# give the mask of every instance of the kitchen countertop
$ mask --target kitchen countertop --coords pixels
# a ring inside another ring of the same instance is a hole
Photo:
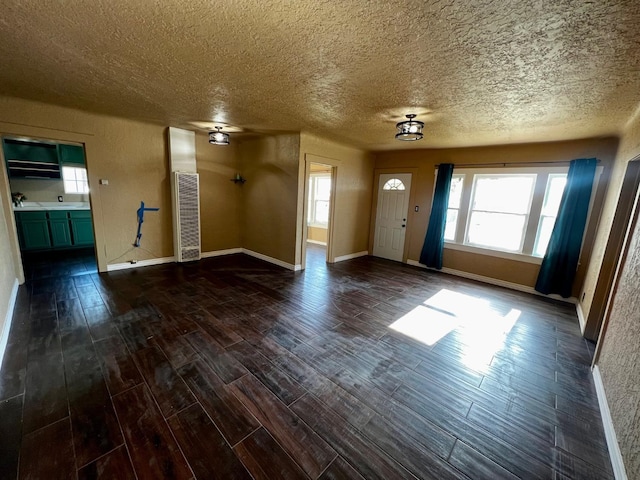
[[[90,210],[90,206],[88,202],[23,202],[23,206],[16,207],[14,204],[13,210],[17,212],[22,211],[37,211],[60,210]]]

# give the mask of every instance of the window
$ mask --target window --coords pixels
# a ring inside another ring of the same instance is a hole
[[[553,174],[549,176],[541,213],[534,249],[534,255],[543,257],[546,251],[557,215],[560,203],[566,182],[567,178],[567,174]]]
[[[446,224],[444,237],[450,248],[479,248],[538,257],[544,257],[556,217],[566,181],[568,167],[551,167],[544,169],[508,168],[496,169],[460,169],[453,175],[450,190]]]
[[[308,224],[311,225],[326,227],[328,226],[329,212],[329,204],[331,188],[331,174],[321,173],[323,174],[311,174],[309,181],[309,189]]]
[[[62,172],[64,187],[65,194],[79,194],[88,193],[89,191],[86,169],[81,167],[62,166]]]
[[[462,174],[454,174],[452,178],[450,190],[444,238],[451,241],[455,240],[456,229],[458,220],[460,204],[461,204],[464,175]]]
[[[469,217],[465,242],[466,244],[514,252],[522,251],[525,229],[528,218],[536,175],[488,175],[474,175],[474,180]]]
[[[402,191],[405,190],[405,186],[403,182],[399,179],[394,178],[389,180],[383,185],[383,190],[398,190]]]

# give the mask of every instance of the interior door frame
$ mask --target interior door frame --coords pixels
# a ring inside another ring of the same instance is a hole
[[[301,268],[303,271],[306,267],[306,247],[308,235],[308,227],[307,222],[309,199],[309,181],[311,173],[311,164],[318,164],[330,167],[331,171],[331,189],[329,203],[329,216],[327,230],[326,263],[335,263],[334,246],[334,233],[336,196],[338,172],[338,160],[332,159],[311,154],[305,154],[304,191],[304,196],[302,222]]]
[[[402,263],[407,263],[408,253],[410,249],[414,223],[412,220],[415,213],[415,206],[420,206],[416,202],[415,193],[417,189],[413,187],[418,175],[418,167],[409,167],[405,168],[374,168],[372,202],[369,239],[369,255],[373,255],[378,204],[380,176],[383,174],[411,174],[411,186],[409,196],[404,246],[403,250]]]
[[[628,220],[626,224],[626,228],[619,245],[615,245],[611,248],[619,248],[619,253],[617,262],[611,279],[604,311],[600,325],[596,346],[592,362],[592,368],[597,364],[607,329],[614,300],[619,284],[623,268],[629,253],[629,245],[635,229],[640,219],[640,184],[635,182],[635,190],[632,197],[633,201],[626,210],[625,217],[628,213]],[[629,161],[624,175],[629,171],[629,165],[633,162],[637,162],[633,166],[634,169],[640,167],[640,155]],[[640,172],[634,172],[634,183],[640,176]],[[614,215],[614,223],[618,212],[617,209]],[[607,254],[605,250],[605,258]]]
[[[0,139],[9,138],[21,138],[35,140],[41,140],[45,142],[68,142],[83,146],[85,158],[85,167],[87,171],[87,180],[89,184],[89,201],[94,237],[94,244],[93,248],[98,271],[102,272],[107,270],[106,250],[104,256],[98,247],[102,240],[102,225],[95,222],[96,210],[99,206],[92,186],[97,185],[97,181],[92,181],[89,171],[87,147],[92,143],[91,135],[67,131],[62,135],[60,131],[53,131],[47,128],[7,124],[0,121]],[[22,255],[18,239],[18,232],[11,197],[11,187],[3,149],[0,145],[0,159],[2,163],[0,177],[0,193],[3,197],[3,206],[10,243],[15,264],[15,274],[19,284],[23,284],[25,279]]]

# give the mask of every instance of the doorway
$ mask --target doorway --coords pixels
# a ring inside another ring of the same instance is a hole
[[[11,212],[15,220],[17,238],[25,280],[32,280],[97,272],[92,216],[89,199],[89,188],[84,148],[83,144],[37,138],[15,137],[6,135],[1,138],[1,147],[7,174],[8,187],[13,202]]]
[[[410,196],[412,173],[380,173],[378,183],[378,190],[374,236],[373,255],[379,257],[402,262],[404,257],[409,200]]]
[[[306,210],[305,269],[322,266],[330,261],[332,221],[332,203],[335,180],[335,167],[330,165],[316,162],[309,162],[307,180]]]

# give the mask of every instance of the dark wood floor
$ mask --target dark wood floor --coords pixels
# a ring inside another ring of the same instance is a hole
[[[581,338],[574,310],[571,306],[370,257],[324,266],[321,249],[311,246],[308,271],[293,273],[244,255],[218,257],[183,266],[169,265],[99,275],[46,261],[29,266],[27,283],[20,287],[8,347],[0,377],[0,474],[3,479],[161,479],[309,478],[316,479],[506,478],[613,479],[589,365],[593,347]],[[90,258],[79,262],[91,272]]]

